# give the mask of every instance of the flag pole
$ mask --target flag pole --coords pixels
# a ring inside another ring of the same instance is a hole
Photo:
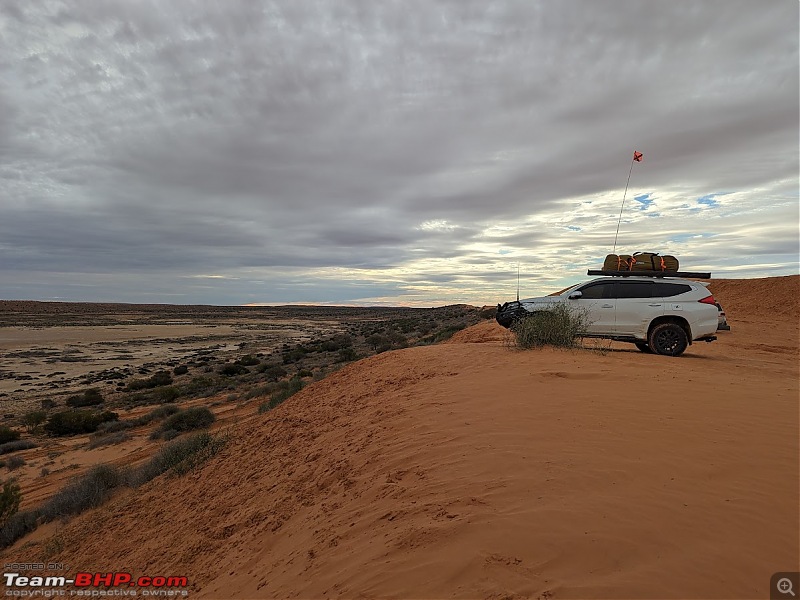
[[[637,154],[638,154],[635,150],[631,163],[629,173],[626,184],[621,208],[613,246],[612,253],[613,255],[615,253],[620,224],[622,215],[624,209],[624,205],[630,180],[633,166],[633,163],[637,161]],[[639,154],[638,160],[641,161],[641,154]]]

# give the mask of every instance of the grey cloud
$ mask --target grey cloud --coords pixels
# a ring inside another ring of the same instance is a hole
[[[0,8],[0,195],[0,275],[20,281],[21,272],[106,273],[113,277],[263,269],[263,277],[275,279],[274,269],[360,268],[385,273],[423,260],[448,259],[473,266],[506,260],[474,249],[487,241],[513,249],[511,260],[583,246],[586,256],[600,254],[616,221],[615,209],[604,202],[571,214],[576,199],[599,198],[622,189],[633,149],[646,153],[631,185],[654,194],[656,210],[660,192],[681,188],[692,197],[737,190],[757,195],[786,179],[796,187],[798,166],[798,7],[793,3],[755,3],[712,0],[703,3],[579,2],[275,2],[229,4],[141,2],[33,3],[7,1]],[[491,268],[468,275],[426,271],[419,276],[435,285],[482,277],[494,282]],[[757,254],[779,254],[791,270],[783,238],[790,233],[756,238]],[[527,226],[527,217],[559,213],[563,225]],[[481,232],[500,221],[516,229],[489,241]],[[172,279],[175,286],[200,299],[213,296]],[[748,220],[724,203],[719,210],[736,223]],[[424,230],[421,223],[447,220],[447,228]],[[227,292],[250,299],[241,282]],[[681,230],[692,228],[692,214],[684,213]],[[345,288],[328,286],[332,299]],[[781,202],[775,190],[765,203]],[[402,294],[401,285],[381,292]]]

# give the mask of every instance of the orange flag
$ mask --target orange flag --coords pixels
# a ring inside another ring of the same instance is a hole
[[[641,152],[635,151],[634,150],[633,159],[633,160],[637,162],[641,162],[642,161],[643,155]]]

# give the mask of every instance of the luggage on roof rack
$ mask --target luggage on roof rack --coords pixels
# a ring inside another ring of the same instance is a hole
[[[636,252],[632,255],[620,254],[610,254],[606,256],[603,265],[603,270],[610,271],[670,271],[674,272],[679,271],[679,262],[676,257],[669,255],[659,255],[658,253],[646,252]]]

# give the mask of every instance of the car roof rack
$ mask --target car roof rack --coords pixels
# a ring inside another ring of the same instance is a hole
[[[633,271],[593,270],[589,269],[586,274],[593,276],[614,276],[627,277],[634,276],[655,277],[659,278],[668,277],[680,277],[700,279],[711,279],[711,273],[707,272],[664,271],[653,271],[649,270]]]

